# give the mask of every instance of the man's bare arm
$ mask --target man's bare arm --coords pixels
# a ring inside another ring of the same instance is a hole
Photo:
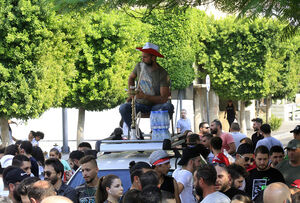
[[[167,102],[168,101],[169,91],[169,87],[160,87],[160,96],[153,96],[144,94],[141,90],[136,96],[136,98],[145,99],[151,102],[151,103],[158,104],[162,104]]]

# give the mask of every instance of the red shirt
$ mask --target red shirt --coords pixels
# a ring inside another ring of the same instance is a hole
[[[230,165],[228,158],[222,153],[219,153],[213,158],[212,163],[214,163],[225,164],[226,166]]]

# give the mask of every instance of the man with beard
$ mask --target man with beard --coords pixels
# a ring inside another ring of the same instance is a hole
[[[211,202],[218,203],[230,203],[230,199],[227,196],[220,192],[216,191],[215,186],[216,181],[217,177],[217,173],[214,167],[211,165],[204,164],[199,167],[194,173],[194,185],[197,195],[203,200],[199,203],[213,203]]]
[[[220,120],[216,119],[211,123],[210,130],[213,135],[221,138],[223,142],[222,143],[222,152],[224,149],[230,154],[234,154],[236,151],[235,142],[232,135],[228,133],[222,132],[222,125]]]
[[[79,162],[81,166],[82,175],[84,179],[86,182],[76,187],[77,196],[79,203],[91,202],[95,202],[95,193],[97,189],[97,185],[99,180],[98,175],[98,169],[99,171],[95,157],[92,155],[88,155],[84,157],[79,161]]]
[[[239,146],[237,151],[236,153],[236,157],[235,164],[237,164],[241,166],[247,170],[251,168],[249,167],[253,164],[254,160],[253,156],[254,157],[252,145],[248,144],[249,143],[244,143]]]
[[[264,137],[260,132],[260,128],[263,122],[264,121],[260,118],[255,118],[251,120],[253,123],[253,128],[255,132],[256,133],[252,134],[251,138],[253,145],[253,151],[256,147],[256,145],[258,141],[264,138]]]
[[[246,195],[246,193],[236,188],[231,186],[232,184],[232,179],[230,175],[226,166],[222,165],[216,165],[215,168],[217,172],[216,186],[216,190],[221,192],[227,196],[231,199],[237,194]]]
[[[270,155],[271,167],[275,168],[278,164],[284,160],[284,151],[282,147],[280,146],[274,146],[272,147],[271,147],[270,151]]]
[[[75,150],[71,152],[69,156],[69,160],[68,161],[70,166],[72,170],[73,171],[67,171],[65,172],[66,180],[69,180],[75,172],[76,172],[80,165],[79,162],[80,159],[85,155],[83,151]]]
[[[209,122],[201,122],[199,125],[199,132],[200,140],[202,140],[203,135],[206,134],[210,133],[210,127],[208,123]]]
[[[54,158],[50,158],[45,161],[44,176],[45,177],[44,179],[48,181],[53,185],[56,190],[58,195],[65,196],[72,200],[75,203],[77,202],[76,193],[75,189],[63,183],[62,178],[62,177],[64,173],[64,167],[62,163],[58,159]]]
[[[136,95],[136,112],[149,113],[150,111],[165,110],[169,112],[170,118],[173,113],[174,107],[171,103],[167,103],[170,91],[169,86],[170,86],[168,73],[156,62],[157,57],[165,57],[159,53],[159,48],[157,45],[147,42],[144,47],[136,48],[142,52],[142,62],[138,63],[129,77],[128,82],[128,87],[130,92],[135,85],[135,79],[139,78],[138,79],[138,92]],[[119,110],[122,117],[127,126],[130,127],[132,121],[131,112],[132,114],[131,103],[128,102],[133,98],[129,98],[127,103],[121,105]]]
[[[179,168],[174,171],[172,175],[175,179],[177,182],[180,200],[181,200],[181,203],[196,203],[196,199],[193,194],[193,174],[194,172],[201,164],[200,152],[195,148],[185,148],[187,149],[183,150],[183,154],[181,160],[177,163],[183,167],[180,170]]]
[[[256,148],[255,153],[255,160],[257,168],[255,168],[249,171],[249,175],[246,179],[246,186],[245,190],[248,195],[254,200],[266,186],[274,182],[280,182],[285,183],[283,176],[278,170],[269,166],[269,151],[267,147],[265,146],[260,146]]]

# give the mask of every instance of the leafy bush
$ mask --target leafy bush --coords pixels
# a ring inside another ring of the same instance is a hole
[[[282,124],[283,120],[282,118],[277,118],[276,116],[272,115],[271,114],[271,118],[269,123],[271,127],[271,130],[274,131],[279,129]]]

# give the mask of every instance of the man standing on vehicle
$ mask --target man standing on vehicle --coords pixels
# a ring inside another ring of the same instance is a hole
[[[128,81],[128,87],[130,91],[130,87],[135,86],[135,79],[138,78],[138,92],[136,95],[136,112],[149,113],[150,111],[165,110],[169,112],[170,117],[172,116],[174,107],[171,103],[167,103],[170,91],[169,86],[170,86],[168,73],[157,63],[156,59],[159,57],[163,58],[164,56],[159,53],[159,48],[157,45],[147,42],[144,47],[136,48],[142,52],[142,62],[139,62],[135,67],[133,71],[130,75]],[[119,110],[122,117],[127,126],[130,127],[132,120],[131,114],[132,112],[131,103],[127,102],[127,103],[121,105]]]
[[[95,194],[97,187],[98,179],[99,181],[98,174],[98,169],[99,171],[95,157],[91,155],[90,155],[83,157],[79,162],[81,166],[81,167],[83,179],[84,177],[85,181],[86,182],[81,185],[76,187],[76,189],[78,200],[79,203],[94,202],[95,202]]]

